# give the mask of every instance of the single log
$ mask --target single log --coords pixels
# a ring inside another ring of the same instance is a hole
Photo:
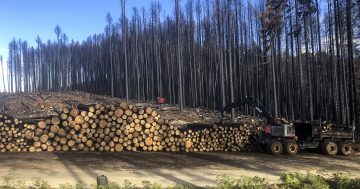
[[[44,121],[40,121],[39,123],[38,121],[38,127],[42,129],[45,129],[47,125],[48,124]]]

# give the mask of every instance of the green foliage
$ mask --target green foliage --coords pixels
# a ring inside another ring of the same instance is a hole
[[[314,174],[308,173],[304,174],[300,173],[285,173],[280,176],[281,183],[274,185],[270,185],[268,179],[257,177],[247,177],[233,178],[225,175],[217,177],[217,181],[218,185],[214,187],[204,187],[208,189],[264,189],[271,188],[294,189],[360,189],[360,178],[352,178],[351,174],[346,173],[326,174]],[[3,178],[0,189],[82,189],[90,187],[79,184],[74,185],[68,184],[63,184],[56,188],[52,187],[45,181],[40,178],[33,178],[33,183],[29,186],[26,185],[24,181],[20,181],[15,176],[11,175]],[[163,189],[161,188],[169,189],[195,189],[200,187],[190,185],[184,185],[178,184],[174,186],[166,187],[161,186],[159,183],[152,183],[148,181],[142,181],[142,187],[138,187],[126,179],[121,185],[113,182],[106,186],[97,186],[96,184],[90,185],[91,188],[96,189]]]
[[[242,188],[247,189],[247,188],[251,189],[264,188],[268,188],[270,184],[267,178],[261,178],[256,176],[254,177],[243,177],[239,179],[239,184],[238,182],[239,188]]]
[[[125,179],[122,187],[120,188],[125,189],[136,189],[136,186],[129,181],[130,180]]]
[[[59,187],[59,189],[74,189],[73,185],[69,184],[61,184]]]
[[[83,189],[86,188],[82,186],[84,185],[78,183],[77,185],[76,183],[75,189]]]
[[[124,186],[120,186],[118,183],[112,182],[107,185],[109,186],[99,186],[95,184],[90,186],[94,189],[132,189],[135,187],[131,187],[131,183],[130,182],[126,180],[126,182],[124,182]]]
[[[299,188],[301,185],[301,180],[297,174],[298,173],[286,173],[282,174],[280,178],[282,182],[284,188]]]
[[[360,188],[360,180],[359,178],[355,179],[352,179],[350,173],[336,173],[334,174],[333,175],[334,180],[333,178],[334,183],[332,188],[337,189],[356,189]]]
[[[258,177],[257,176],[253,177],[242,177],[238,179],[236,179],[223,175],[225,176],[220,176],[217,178],[218,186],[219,188],[224,189],[260,189],[267,188],[269,187],[269,183],[267,179]]]
[[[33,184],[28,188],[33,189],[49,189],[51,188],[49,184],[47,184],[49,183],[45,181],[40,178],[33,178],[32,181],[33,179]]]
[[[109,189],[121,189],[122,188],[119,184],[114,182],[110,182],[108,188]]]
[[[230,189],[234,188],[237,184],[236,180],[232,178],[225,175],[222,175],[217,177],[217,181],[219,188],[226,189]]]
[[[2,186],[1,184],[0,189],[23,189],[27,188],[24,182],[17,179],[15,175],[8,175],[10,176],[5,176],[3,179]]]
[[[83,189],[87,187],[85,187],[81,184],[77,183],[79,184],[77,184],[74,186],[70,184],[61,184],[59,187],[59,189]]]
[[[152,183],[148,181],[144,181],[142,182],[143,186],[143,189],[161,189],[162,188],[161,184],[156,183]]]
[[[309,173],[305,174],[297,173],[285,173],[280,176],[282,183],[282,188],[291,189],[328,189],[329,185],[322,176]]]
[[[172,187],[168,187],[168,189],[195,189],[195,187],[190,185],[184,185],[178,184]]]

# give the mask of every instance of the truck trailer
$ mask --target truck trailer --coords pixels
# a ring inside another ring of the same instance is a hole
[[[259,139],[255,141],[259,145],[269,153],[275,155],[279,155],[284,153],[290,155],[294,155],[298,153],[300,149],[321,149],[324,154],[331,155],[335,155],[339,154],[347,156],[353,152],[353,146],[355,143],[355,125],[345,125],[333,124],[331,128],[325,129],[322,126],[322,122],[321,120],[309,122],[296,122],[289,124],[281,123],[272,117],[270,114],[260,102],[260,101],[252,97],[249,97],[242,101],[232,103],[224,107],[222,111],[221,122],[223,125],[227,125],[226,112],[230,110],[244,105],[248,105],[254,108],[257,113],[266,120],[266,125],[264,126],[263,133]]]

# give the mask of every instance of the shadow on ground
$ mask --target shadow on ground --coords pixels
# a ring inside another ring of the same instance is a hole
[[[214,176],[212,172],[224,170],[234,170],[234,172],[244,172],[245,176],[247,172],[259,173],[271,176],[277,176],[284,172],[305,171],[309,170],[338,171],[347,171],[360,176],[360,160],[359,156],[352,156],[348,157],[342,156],[327,156],[317,153],[304,152],[295,156],[288,156],[284,155],[278,156],[274,156],[266,154],[249,152],[229,153],[177,153],[155,152],[122,152],[118,153],[108,152],[43,152],[41,153],[2,153],[0,157],[0,167],[7,166],[13,170],[32,169],[37,169],[49,175],[56,173],[56,169],[47,168],[49,165],[62,164],[70,175],[79,183],[86,183],[83,179],[84,173],[94,179],[98,176],[98,171],[110,172],[114,172],[127,170],[131,171],[140,177],[144,177],[150,174],[172,182],[191,185],[193,184],[187,180],[180,178],[174,173],[178,172],[189,177],[193,180],[201,180],[213,184],[214,180],[209,179],[209,175]]]

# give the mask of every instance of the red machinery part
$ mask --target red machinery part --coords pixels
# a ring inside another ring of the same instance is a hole
[[[264,130],[265,134],[270,134],[271,132],[271,125],[266,125],[268,126],[265,126]]]
[[[166,101],[164,97],[157,97],[157,103],[160,104],[164,104]]]

